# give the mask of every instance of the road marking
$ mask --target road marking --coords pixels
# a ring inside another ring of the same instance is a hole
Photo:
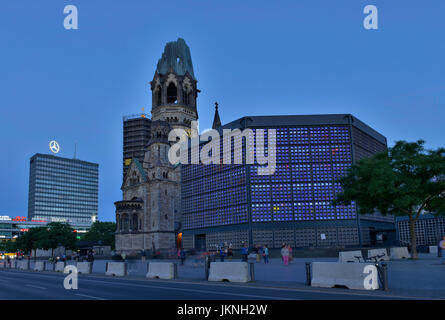
[[[43,290],[46,290],[46,288],[39,286],[37,286],[28,284],[24,286],[40,289]]]
[[[88,295],[80,294],[75,294],[75,295],[88,298],[99,300],[107,300],[107,299],[99,297],[92,296]]]
[[[318,293],[330,295],[357,296],[367,297],[370,299],[413,299],[420,300],[418,299],[430,300],[435,298],[428,297],[386,294],[382,294],[355,292],[342,292],[326,290],[315,290],[311,287],[305,288],[292,288],[264,286],[237,285],[235,284],[228,285],[221,283],[212,284],[205,282],[198,282],[179,280],[174,281],[150,280],[150,281],[155,282],[173,284],[199,285],[208,286],[219,286],[229,288],[262,289],[268,290],[285,291],[297,293]],[[123,282],[135,281],[142,282],[148,280],[140,279],[136,279],[114,278],[115,282],[102,281],[89,279],[89,278],[100,279],[109,279],[109,277],[105,277],[98,274],[86,275],[80,278],[83,281],[88,281],[112,284],[119,283],[123,285],[127,285],[132,286],[132,284],[127,284]],[[9,274],[19,274],[35,278],[50,278],[54,279],[63,277],[63,275],[49,272],[42,273],[38,272],[37,273],[31,272],[18,272],[15,270],[0,270],[0,273]],[[134,284],[136,286],[145,287],[142,285]],[[218,292],[210,291],[212,293],[216,293]],[[277,299],[286,299],[280,297]],[[297,299],[289,299],[293,301]]]
[[[231,296],[237,296],[255,298],[265,299],[282,300],[301,300],[301,299],[281,297],[274,296],[246,294],[230,292],[222,292],[206,290],[193,289],[189,289],[174,287],[157,286],[147,285],[130,284],[122,283],[118,283],[119,285],[135,287],[153,288],[160,289],[178,291],[192,292],[209,294],[213,294]],[[117,284],[114,282],[101,281],[86,279],[82,279],[91,282],[95,282],[114,285]]]

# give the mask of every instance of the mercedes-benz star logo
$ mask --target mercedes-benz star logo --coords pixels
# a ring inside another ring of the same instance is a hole
[[[56,154],[60,151],[60,147],[58,143],[54,140],[50,142],[49,147],[52,152]]]

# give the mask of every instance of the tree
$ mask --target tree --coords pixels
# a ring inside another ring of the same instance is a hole
[[[51,249],[53,250],[59,246],[59,245],[65,247],[65,249],[76,249],[76,236],[73,229],[69,224],[56,222],[52,222],[47,225],[48,231],[47,238],[43,238],[39,244],[45,249]]]
[[[15,247],[20,250],[26,253],[30,253],[33,249],[37,249],[38,247],[39,240],[45,235],[47,231],[45,227],[38,227],[36,228],[32,228],[28,231],[19,237],[15,243]]]
[[[410,237],[413,259],[417,259],[415,224],[422,212],[426,211],[436,214],[445,214],[445,149],[428,150],[424,148],[424,141],[420,140],[412,143],[401,141],[396,142],[394,146],[386,152],[377,154],[370,158],[360,160],[348,170],[348,174],[339,181],[343,188],[343,192],[337,195],[334,204],[349,205],[354,200],[358,207],[359,214],[367,214],[378,211],[384,215],[408,216],[409,221]]]
[[[115,238],[116,224],[113,222],[105,222],[95,221],[87,233],[83,236],[82,240],[97,241],[102,241],[102,245],[110,245],[114,249],[115,242]]]

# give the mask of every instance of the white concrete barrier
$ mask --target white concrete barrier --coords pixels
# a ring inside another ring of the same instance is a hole
[[[211,262],[210,266],[209,275],[208,281],[219,281],[240,282],[244,283],[250,281],[250,275],[249,270],[248,263],[244,262]]]
[[[432,254],[437,254],[438,252],[438,246],[429,246],[429,253]]]
[[[337,286],[344,286],[350,289],[365,290],[375,290],[379,289],[378,272],[376,266],[372,264],[362,263],[347,263],[325,262],[312,262],[312,274],[311,287],[320,287],[331,288]]]
[[[356,262],[362,262],[363,260],[363,258],[361,250],[356,250],[358,251],[347,251],[339,252],[339,257],[338,261],[339,263]]]
[[[10,262],[10,267],[11,269],[15,269],[17,266],[17,260],[13,259],[11,259]]]
[[[34,270],[35,271],[45,271],[45,265],[46,265],[45,261],[36,261],[34,265],[33,271]]]
[[[66,265],[64,261],[57,261],[55,265],[54,271],[57,272],[64,272],[65,265]]]
[[[17,263],[17,269],[22,270],[29,270],[30,262],[30,261],[26,259],[27,260],[19,260]]]
[[[176,277],[175,265],[174,263],[150,262],[148,265],[148,273],[146,274],[146,278],[151,279],[157,278],[162,279],[175,279]]]
[[[390,258],[393,259],[407,259],[411,258],[411,256],[409,252],[407,247],[393,247],[395,248],[390,248]]]
[[[105,275],[116,276],[126,276],[127,274],[127,263],[125,262],[107,262]]]
[[[83,274],[91,274],[92,272],[92,263],[90,262],[77,262],[77,269],[78,273]]]
[[[389,261],[390,259],[390,257],[388,256],[386,248],[382,248],[378,249],[372,249],[368,250],[368,259],[370,259],[372,257],[382,256],[376,260],[379,261]]]

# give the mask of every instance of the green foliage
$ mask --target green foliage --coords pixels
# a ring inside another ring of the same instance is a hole
[[[410,233],[413,258],[417,258],[415,227],[415,222],[423,211],[427,211],[433,214],[445,214],[445,149],[428,150],[424,148],[424,141],[420,140],[413,143],[398,141],[388,152],[380,153],[370,158],[360,160],[350,168],[347,175],[339,180],[343,188],[343,193],[337,195],[333,205],[349,205],[352,201],[356,202],[360,214],[369,214],[377,211],[385,215],[390,214],[396,216],[408,216],[410,225]]]
[[[82,240],[95,241],[101,241],[102,245],[110,245],[114,249],[115,242],[115,238],[116,224],[113,222],[105,222],[95,221],[89,230],[82,238]]]
[[[30,228],[29,231],[18,237],[14,244],[15,251],[18,249],[28,253],[37,248],[48,250],[57,248],[60,245],[65,247],[67,249],[76,249],[76,236],[70,225],[56,222],[52,222],[45,227]]]
[[[40,227],[36,228],[32,228],[21,236],[16,239],[15,245],[16,249],[18,249],[26,253],[30,252],[34,249],[38,248],[38,243],[41,237],[46,234],[46,228],[44,227]]]
[[[69,224],[56,222],[48,223],[48,230],[49,232],[47,242],[50,246],[49,248],[53,249],[60,245],[68,249],[76,249],[76,244],[77,238],[73,228]]]
[[[16,242],[14,241],[2,241],[4,242],[0,242],[0,251],[3,252],[12,253],[17,251],[17,249]]]
[[[410,144],[404,141],[398,141],[388,152],[378,154],[370,158],[364,159],[352,166],[345,177],[339,180],[343,188],[343,193],[339,194],[333,204],[350,204],[352,200],[357,203],[360,214],[369,214],[377,210],[385,215],[389,214],[397,216],[410,216],[416,219],[424,209],[437,214],[445,214],[445,149],[429,150],[424,149],[424,141],[418,141]]]

